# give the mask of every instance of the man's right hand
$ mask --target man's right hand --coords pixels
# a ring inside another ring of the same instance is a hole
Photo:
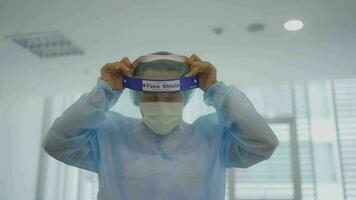
[[[130,60],[126,57],[123,57],[120,62],[108,63],[104,65],[101,69],[101,79],[106,81],[111,87],[113,90],[117,90],[122,91],[124,88],[122,84],[123,84],[123,76],[125,75],[130,77],[133,73],[138,64],[138,61],[136,60],[131,64]]]

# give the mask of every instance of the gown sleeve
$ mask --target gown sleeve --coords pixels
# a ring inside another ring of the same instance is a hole
[[[105,114],[117,101],[122,92],[117,90],[112,90],[108,83],[99,77],[95,86],[90,92],[83,94],[58,117],[54,121],[42,142],[42,146],[47,153],[56,159],[67,164],[88,170],[97,173],[99,157],[99,151],[97,137],[97,130],[99,126],[105,119]]]
[[[226,168],[234,167],[243,168],[247,168],[259,162],[270,158],[279,143],[279,140],[266,122],[258,113],[248,98],[237,88],[233,86],[227,86],[222,82],[217,82],[209,87],[207,91],[204,94],[204,101],[207,105],[211,105],[216,109],[216,113],[219,125],[223,127],[223,130],[226,136],[222,138],[222,146],[221,150],[223,163]]]

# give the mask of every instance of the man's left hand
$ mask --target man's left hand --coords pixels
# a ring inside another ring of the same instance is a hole
[[[197,75],[198,76],[199,84],[199,88],[200,88],[205,92],[208,90],[209,86],[217,82],[217,75],[216,69],[211,63],[204,61],[201,60],[196,54],[192,54],[190,58],[187,59],[185,63],[190,67],[190,71],[184,76],[189,77]]]

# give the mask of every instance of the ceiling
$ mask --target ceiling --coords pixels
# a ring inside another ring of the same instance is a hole
[[[56,1],[52,0],[0,0],[0,93],[14,93],[49,94],[64,92],[78,93],[91,88],[95,83],[101,67],[106,63],[116,61],[126,56],[131,60],[141,55],[158,51],[168,51],[179,54],[190,55],[194,53],[215,65],[218,70],[218,78],[229,84],[258,84],[275,81],[330,79],[356,77],[356,0],[264,0],[251,0],[247,1],[233,0],[199,0],[195,1],[179,0],[174,1],[160,0],[121,0],[117,1],[71,0]],[[14,43],[8,36],[16,34],[40,32],[58,30],[85,51],[85,55],[41,59]],[[304,27],[301,31],[289,32],[283,29],[284,22],[290,19],[301,19],[304,23]],[[266,29],[262,32],[252,33],[245,29],[250,23],[264,23]],[[218,35],[211,30],[216,27],[224,28],[224,32]]]

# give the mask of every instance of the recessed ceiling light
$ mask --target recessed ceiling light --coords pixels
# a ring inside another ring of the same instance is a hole
[[[297,31],[303,28],[303,24],[304,25],[302,21],[300,20],[291,20],[287,21],[284,25],[284,28],[289,31]]]
[[[212,29],[213,31],[216,35],[220,35],[224,32],[224,28],[219,26],[218,26],[216,27],[215,27]]]
[[[255,32],[260,32],[264,31],[265,27],[265,25],[261,23],[251,23],[253,24],[249,24],[247,27],[247,29],[249,32],[253,32],[257,33]]]
[[[80,48],[58,31],[50,31],[48,32],[29,33],[25,34],[12,35],[8,36],[13,39],[12,40],[24,48],[30,50],[34,54],[41,58],[57,57],[60,56],[79,55],[84,54],[84,51],[80,49]]]

